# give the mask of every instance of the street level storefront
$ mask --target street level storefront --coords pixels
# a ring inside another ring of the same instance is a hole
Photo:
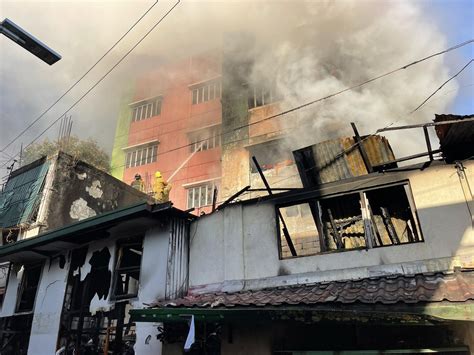
[[[173,300],[158,302],[150,308],[131,310],[131,319],[136,322],[161,322],[159,338],[163,343],[163,354],[181,354],[186,343],[194,331],[194,340],[190,354],[291,354],[295,355],[332,354],[358,354],[401,353],[410,354],[427,352],[449,354],[470,354],[474,329],[474,271],[458,271],[450,274],[426,274],[372,278],[353,281],[327,282],[230,293],[218,293],[196,294]]]

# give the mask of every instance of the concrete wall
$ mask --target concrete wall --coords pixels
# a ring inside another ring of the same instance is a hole
[[[212,290],[236,290],[244,288],[256,288],[299,283],[378,276],[395,273],[410,274],[423,272],[449,270],[456,266],[473,267],[474,235],[471,216],[468,207],[467,200],[454,165],[435,165],[422,171],[418,170],[405,172],[400,175],[402,179],[409,179],[424,239],[422,243],[399,245],[366,250],[357,250],[323,254],[280,260],[278,254],[278,246],[274,203],[268,202],[230,206],[219,212],[202,218],[194,223],[191,230],[191,235],[196,234],[191,246],[190,267],[190,286],[194,292],[206,292]],[[470,185],[474,186],[473,174],[474,162],[465,162],[466,172]],[[372,183],[384,183],[384,174],[372,179]]]
[[[29,354],[35,355],[40,354],[55,354],[57,342],[57,337],[59,330],[61,313],[63,305],[65,291],[69,267],[68,261],[61,269],[59,257],[51,260],[51,264],[48,260],[43,268],[39,286],[37,290],[32,327],[29,342]]]
[[[130,186],[97,169],[66,154],[60,154],[56,162],[53,181],[49,198],[51,202],[47,204],[44,219],[45,225],[42,230],[58,228],[93,216],[119,208],[146,201],[149,197]]]
[[[10,274],[8,279],[8,283],[6,287],[6,292],[4,300],[1,309],[0,313],[0,317],[6,317],[10,316],[14,314],[16,309],[17,295],[18,290],[21,279],[22,274],[21,269],[21,265],[16,264],[12,266],[10,270]]]
[[[67,263],[61,268],[59,264],[59,258],[45,260],[37,291],[28,353],[37,355],[52,354],[56,351],[61,316],[70,265],[70,260],[66,257]],[[170,236],[177,236],[176,232],[171,229],[178,224],[167,221],[163,221],[155,227],[148,230],[144,236],[138,296],[130,300],[131,308],[142,308],[158,299],[166,297],[167,287],[173,290],[181,289],[182,278],[168,278],[168,273],[175,273],[174,269],[181,261],[172,254],[172,259],[177,261],[173,263],[168,263],[170,250],[177,252],[176,245],[170,249]],[[133,235],[129,229],[121,231],[119,227],[115,227],[109,231],[113,236],[89,244],[86,258],[84,263],[80,268],[82,281],[88,275],[91,269],[90,261],[95,252],[107,248],[111,256],[108,265],[113,277],[113,272],[116,261],[116,243],[119,238]],[[161,344],[157,339],[159,324],[149,323],[138,323],[136,330],[136,338],[135,353],[140,354],[161,354]],[[20,266],[14,266],[11,271],[4,302],[0,312],[0,317],[15,315],[18,287],[21,277]],[[111,281],[107,297],[99,298],[97,294],[93,298],[89,309],[92,314],[98,311],[107,311],[113,308]],[[189,236],[187,228],[182,228],[179,237],[186,240]]]

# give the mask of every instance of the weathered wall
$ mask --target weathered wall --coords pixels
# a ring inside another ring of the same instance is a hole
[[[161,114],[140,121],[130,122],[127,138],[127,146],[132,146],[158,139],[158,156],[155,162],[125,169],[123,175],[123,180],[128,184],[132,182],[135,174],[140,174],[145,180],[152,181],[155,172],[160,171],[167,180],[191,154],[189,135],[191,130],[221,123],[221,103],[218,98],[192,105],[192,94],[191,85],[211,79],[218,78],[221,74],[221,63],[219,51],[213,51],[200,54],[161,65],[156,71],[150,72],[137,80],[133,102],[161,95],[162,99]],[[183,184],[190,184],[221,177],[220,160],[220,146],[216,148],[199,152],[193,156],[181,170],[173,177],[170,198],[176,207],[187,210],[187,191]],[[121,165],[125,164],[124,158]]]
[[[195,292],[206,291],[210,289],[238,289],[244,287],[240,280],[247,280],[245,284],[247,288],[342,279],[348,279],[375,276],[394,273],[409,274],[432,271],[449,270],[456,266],[474,267],[474,235],[467,203],[454,165],[436,165],[421,171],[417,170],[404,173],[404,178],[409,178],[424,239],[423,243],[409,244],[364,250],[357,250],[280,260],[278,254],[278,245],[274,205],[270,202],[231,206],[215,214],[202,218],[192,226],[191,235],[196,234],[191,246],[190,277],[190,286]],[[474,162],[465,163],[471,186],[474,185],[473,174]],[[382,183],[383,175],[372,181]],[[230,224],[243,227],[224,228]]]
[[[58,228],[71,223],[119,208],[138,203],[141,201],[146,201],[148,197],[144,194],[116,179],[104,172],[92,167],[86,163],[80,162],[69,156],[64,154],[60,154],[56,165],[54,179],[52,186],[51,197],[51,203],[47,206],[46,219],[47,229],[53,229]]]
[[[147,304],[153,303],[159,298],[165,298],[165,292],[168,249],[169,239],[167,234],[158,227],[151,230],[146,234],[143,244],[142,266],[140,276],[140,285],[138,293],[138,299],[133,302],[133,308],[142,308]],[[134,348],[136,354],[161,354],[161,344],[156,337],[158,333],[158,323],[136,323],[136,342]]]
[[[39,286],[37,290],[32,327],[29,343],[29,354],[35,355],[44,354],[54,354],[56,350],[57,340],[63,303],[69,268],[69,261],[61,269],[59,257],[51,260],[51,264],[48,260],[43,268]]]
[[[8,279],[8,283],[6,288],[6,292],[3,304],[2,305],[0,313],[0,317],[5,317],[13,315],[15,313],[17,297],[17,293],[22,274],[20,270],[21,265],[15,263],[10,270],[10,274]]]

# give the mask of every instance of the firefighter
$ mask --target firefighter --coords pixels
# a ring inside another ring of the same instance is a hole
[[[153,186],[154,197],[157,201],[157,202],[161,203],[169,201],[169,193],[171,189],[171,184],[168,184],[164,179],[160,171],[156,171]]]
[[[137,173],[134,178],[134,181],[132,181],[131,186],[136,189],[142,192],[144,192],[145,188],[144,182],[143,181],[141,175]]]

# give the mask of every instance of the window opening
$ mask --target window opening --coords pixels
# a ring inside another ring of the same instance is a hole
[[[192,90],[192,104],[198,104],[204,102],[210,101],[215,99],[219,99],[221,96],[221,80],[213,80],[193,89]]]
[[[190,146],[191,152],[203,151],[212,149],[221,145],[221,125],[217,125],[206,129],[198,130],[200,131],[190,133],[189,137],[191,144]]]
[[[275,85],[270,87],[266,86],[257,85],[249,88],[248,104],[248,108],[250,109],[270,104],[281,100],[281,96],[278,92]]]
[[[157,98],[144,102],[132,107],[132,120],[133,122],[142,120],[150,118],[161,114],[162,99],[161,97]]]
[[[388,186],[377,187],[359,191],[352,191],[345,194],[278,207],[285,222],[298,256],[314,254],[321,252],[348,250],[360,248],[370,248],[418,242],[423,241],[410,191],[407,183]],[[283,234],[282,225],[279,221],[280,253],[282,258],[291,257]]]
[[[126,157],[126,168],[129,168],[149,164],[157,161],[157,154],[158,144],[155,144],[151,146],[144,146],[137,148],[132,151],[128,151]]]
[[[295,249],[298,256],[312,255],[320,252],[319,232],[316,224],[311,215],[310,207],[309,203],[303,203],[301,204],[280,208],[282,218],[283,218]],[[282,236],[280,240],[281,248],[280,252],[282,258],[287,258],[292,256],[286,240],[283,236],[283,224],[280,224],[280,236]]]
[[[17,312],[28,312],[33,310],[37,290],[41,274],[42,264],[37,264],[35,265],[23,265],[24,268],[18,294],[17,308]]]
[[[137,297],[139,281],[142,252],[142,241],[139,240],[128,243],[120,243],[118,247],[115,271],[114,276],[114,296],[121,299],[126,298]]]
[[[0,266],[0,307],[2,306],[3,302],[6,292],[8,284],[9,276],[11,268],[11,263],[1,263]]]
[[[214,183],[207,183],[201,185],[195,186],[187,189],[188,199],[188,208],[197,208],[212,204],[213,196],[213,192],[215,185]]]

